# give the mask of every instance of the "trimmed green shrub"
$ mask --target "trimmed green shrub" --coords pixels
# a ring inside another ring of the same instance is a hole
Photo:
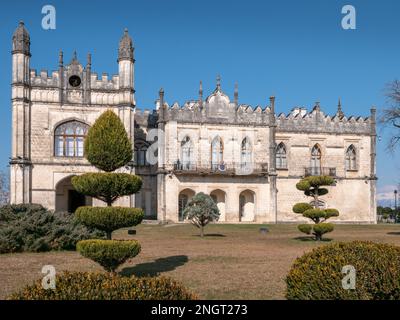
[[[85,156],[90,163],[99,169],[107,172],[111,172],[123,166],[127,163],[132,160],[133,151],[132,150],[132,144],[128,136],[123,124],[118,116],[112,111],[112,110],[108,110],[100,116],[89,130],[84,145]]]
[[[333,231],[334,229],[333,225],[324,223],[329,218],[339,216],[339,211],[333,208],[325,209],[318,208],[319,201],[319,197],[327,194],[329,190],[320,186],[328,186],[334,184],[335,180],[329,176],[309,176],[302,179],[295,185],[297,189],[304,192],[305,195],[313,198],[313,205],[306,203],[298,203],[293,206],[293,212],[296,213],[301,214],[305,217],[310,219],[316,224],[313,226],[300,225],[298,228],[301,232],[314,235],[316,240],[321,240],[323,234]]]
[[[312,225],[308,224],[301,224],[299,225],[298,226],[298,230],[306,234],[311,234],[312,229],[313,229]]]
[[[317,240],[321,240],[323,234],[331,232],[335,229],[334,228],[333,224],[329,223],[318,223],[313,226],[313,230]]]
[[[192,300],[198,298],[179,283],[169,278],[163,277],[145,277],[141,278],[131,277],[124,277],[113,274],[101,273],[65,272],[56,276],[56,290],[44,290],[40,280],[33,284],[8,297],[9,300]]]
[[[81,240],[92,238],[104,238],[105,234],[102,232],[88,228],[75,220],[73,214],[62,212],[58,212],[54,213],[37,204],[31,205],[26,204],[22,205],[7,205],[0,208],[0,253],[23,252],[40,252],[54,250],[74,250],[77,242]]]
[[[311,300],[357,300],[400,300],[400,247],[387,244],[380,244],[371,242],[355,241],[346,243],[336,243],[316,248],[311,252],[305,254],[301,257],[296,259],[286,279],[287,288],[286,295],[288,299]],[[343,289],[342,281],[346,274],[342,272],[344,266],[353,266],[355,270],[355,289]]]
[[[89,227],[98,229],[107,232],[107,238],[111,240],[111,233],[115,230],[126,227],[136,226],[136,225],[140,224],[144,216],[143,210],[138,208],[120,207],[95,207],[86,206],[80,207],[76,210],[75,216],[78,221]]]
[[[85,195],[93,197],[103,201],[109,206],[119,197],[133,194],[139,191],[142,185],[142,180],[140,177],[126,173],[87,173],[82,175],[73,177],[71,181],[76,191]]]
[[[313,208],[313,206],[308,203],[298,203],[293,206],[293,212],[297,213],[301,213],[301,214],[305,212],[305,211]]]
[[[111,272],[115,272],[116,268],[127,260],[136,256],[140,252],[141,248],[140,244],[135,240],[82,240],[77,243],[77,251],[82,255],[98,263],[107,271]]]
[[[208,195],[201,192],[195,195],[189,202],[186,206],[183,212],[183,217],[190,219],[193,224],[200,229],[200,236],[203,237],[204,235],[204,227],[210,222],[214,221],[218,221],[220,214],[219,210],[216,204],[212,198]]]

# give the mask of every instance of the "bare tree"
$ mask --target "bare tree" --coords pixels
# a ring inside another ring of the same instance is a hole
[[[9,175],[2,171],[0,171],[0,206],[4,205],[9,203]]]
[[[393,152],[400,141],[400,80],[395,80],[386,86],[385,95],[387,99],[387,108],[383,109],[382,114],[380,118],[380,122],[383,126],[388,127],[392,129],[390,137],[388,144],[388,149]]]

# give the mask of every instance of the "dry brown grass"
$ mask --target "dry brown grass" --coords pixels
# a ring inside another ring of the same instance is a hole
[[[268,225],[270,232],[266,234],[260,234],[259,229],[262,225],[211,225],[206,228],[207,237],[200,239],[198,232],[192,225],[171,225],[167,226],[149,225],[139,225],[135,236],[128,236],[126,230],[120,230],[115,233],[115,238],[136,238],[142,243],[142,252],[135,258],[123,265],[120,271],[126,275],[154,275],[159,273],[170,276],[182,282],[202,299],[284,299],[285,286],[284,279],[296,257],[315,247],[329,243],[329,241],[319,243],[303,238],[294,225]],[[0,255],[0,298],[4,299],[7,295],[41,277],[41,269],[43,265],[50,264],[55,266],[58,272],[68,269],[85,271],[102,270],[98,265],[74,252],[50,252],[48,253],[28,253]],[[390,225],[373,225],[369,226],[351,225],[337,225],[335,231],[326,236],[337,241],[366,240],[391,243],[400,245],[400,226]]]

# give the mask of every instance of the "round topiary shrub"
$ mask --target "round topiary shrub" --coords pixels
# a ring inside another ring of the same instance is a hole
[[[377,300],[400,299],[400,247],[387,244],[380,244],[371,242],[356,241],[345,243],[335,243],[320,247],[296,259],[286,279],[287,288],[286,295],[287,299],[312,300],[350,299]],[[343,267],[351,265],[355,268],[355,289],[344,289],[342,282],[346,274],[342,272]]]
[[[141,247],[138,241],[134,240],[94,240],[82,240],[77,243],[77,251],[82,255],[98,263],[107,271],[111,272],[115,272],[116,268],[130,258],[132,258],[139,254]]]
[[[309,235],[313,229],[312,225],[308,224],[302,224],[298,225],[298,230],[304,233]]]
[[[131,227],[140,224],[144,216],[143,210],[139,208],[119,207],[95,207],[83,206],[85,207],[80,207],[76,210],[75,215],[76,219],[81,223],[88,227],[98,229],[106,232],[108,239],[111,239],[111,235],[112,231],[122,228],[127,227]]]
[[[197,298],[179,283],[169,278],[163,277],[146,277],[142,278],[132,277],[124,277],[112,274],[100,273],[70,272],[66,272],[56,276],[56,289],[52,290],[46,290],[42,288],[41,279],[32,285],[26,287],[20,291],[8,297],[9,300],[192,300]]]

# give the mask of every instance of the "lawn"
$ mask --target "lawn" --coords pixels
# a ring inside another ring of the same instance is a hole
[[[124,274],[137,276],[163,274],[180,281],[203,299],[284,299],[285,287],[284,279],[296,257],[313,248],[335,241],[367,240],[390,243],[400,245],[400,226],[392,225],[337,225],[335,231],[326,236],[333,241],[315,242],[303,237],[297,230],[296,225],[268,225],[269,232],[265,234],[259,232],[260,225],[251,224],[243,225],[216,224],[206,227],[206,237],[202,239],[198,235],[198,230],[191,225],[187,224],[161,226],[157,225],[142,224],[136,228],[137,234],[133,236],[128,235],[126,230],[119,230],[114,233],[115,238],[138,239],[143,247],[139,255],[122,266],[119,271]],[[0,298],[4,299],[8,294],[37,279],[42,277],[41,270],[42,266],[48,264],[54,265],[57,271],[68,270],[93,271],[101,269],[98,265],[74,252],[50,252],[46,253],[25,253],[0,255]]]

